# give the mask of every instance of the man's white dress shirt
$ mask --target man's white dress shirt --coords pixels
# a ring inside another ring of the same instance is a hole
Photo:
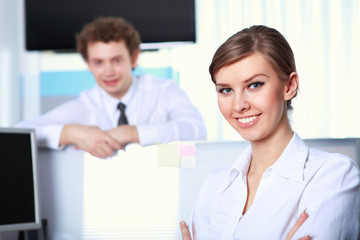
[[[133,78],[133,82],[128,91],[121,100],[126,106],[126,114],[129,124],[137,127],[140,143],[142,145],[147,145],[182,140],[202,140],[206,138],[206,128],[203,120],[199,112],[192,103],[185,92],[180,88],[176,82],[166,79],[162,79],[149,75],[143,75]],[[109,95],[100,87],[97,85],[92,89],[87,90],[81,93],[79,97],[63,104],[43,115],[31,120],[24,121],[16,125],[21,128],[35,128],[37,140],[39,145],[55,149],[59,148],[59,140],[62,129],[65,124],[76,124],[97,126],[103,130],[108,130],[116,127],[120,112],[116,107],[120,100],[114,98]]]
[[[309,217],[296,233],[293,239],[298,239],[307,235],[311,236],[313,240],[339,240],[346,239],[357,240],[359,232],[360,202],[360,180],[358,168],[352,159],[342,154],[324,152],[317,149],[309,148],[295,133],[285,150],[276,162],[265,171],[258,187],[254,201],[246,213],[242,215],[247,197],[247,188],[246,177],[252,155],[251,146],[246,150],[232,167],[216,170],[210,174],[203,186],[193,213],[192,221],[188,226],[195,226],[197,240],[220,240],[239,239],[250,240],[265,239],[284,240],[300,215],[305,209]]]

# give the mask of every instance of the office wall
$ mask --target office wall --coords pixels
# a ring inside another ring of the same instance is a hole
[[[19,24],[18,1],[14,1],[0,0],[0,117],[0,126],[9,126],[21,119],[20,81],[19,74],[19,64],[18,60],[19,50],[19,37],[20,39],[18,28]]]
[[[10,127],[15,125],[20,120],[36,116],[40,113],[39,77],[40,52],[29,52],[25,51],[24,28],[24,0],[0,0],[0,117],[0,127]]]

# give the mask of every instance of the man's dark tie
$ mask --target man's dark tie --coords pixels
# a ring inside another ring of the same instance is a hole
[[[122,103],[120,102],[117,107],[118,107],[118,108],[120,111],[120,116],[118,121],[118,125],[128,124],[128,122],[127,118],[125,114],[125,110],[126,106]]]

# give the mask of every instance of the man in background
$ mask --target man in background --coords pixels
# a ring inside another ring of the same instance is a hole
[[[35,128],[38,145],[56,149],[66,145],[73,145],[95,156],[103,158],[113,154],[115,150],[122,149],[127,143],[137,143],[144,145],[184,140],[201,140],[206,138],[206,130],[204,122],[199,112],[191,102],[186,93],[173,81],[166,79],[162,79],[149,75],[133,76],[133,70],[136,66],[140,51],[140,36],[136,29],[124,19],[111,17],[99,18],[85,25],[80,33],[76,36],[77,48],[93,75],[97,83],[94,88],[84,91],[76,99],[66,102],[45,114],[34,119],[23,121],[16,125],[21,128]]]

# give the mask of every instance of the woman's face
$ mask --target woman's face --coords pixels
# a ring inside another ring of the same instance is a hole
[[[251,55],[239,61],[227,66],[221,68],[215,76],[219,107],[221,112],[225,118],[238,133],[245,139],[251,141],[260,141],[271,137],[275,134],[280,133],[284,130],[291,130],[288,122],[287,115],[286,101],[289,100],[289,81],[281,81],[270,63],[259,53],[256,52]]]

